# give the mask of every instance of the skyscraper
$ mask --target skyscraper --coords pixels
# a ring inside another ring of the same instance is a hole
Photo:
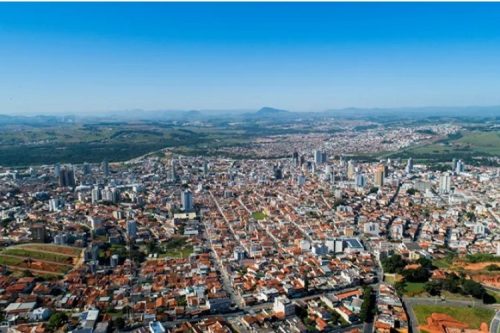
[[[186,212],[192,211],[193,209],[193,202],[192,193],[190,190],[186,190],[181,193],[181,195],[182,209]]]
[[[450,192],[451,188],[451,178],[449,173],[446,172],[441,175],[439,183],[439,193],[444,194],[446,194]]]
[[[105,159],[102,163],[102,170],[104,175],[107,176],[109,175],[109,164],[107,160]]]
[[[82,170],[84,175],[88,175],[91,174],[91,167],[89,163],[85,162],[84,162],[83,166],[83,170]]]
[[[355,177],[355,183],[356,187],[360,187],[361,188],[365,186],[366,182],[365,176],[363,174],[359,173],[357,173]]]
[[[67,167],[60,169],[59,176],[59,186],[62,187],[74,187],[75,185],[75,180],[74,171],[72,167]]]
[[[352,180],[355,174],[355,165],[353,161],[351,160],[349,160],[347,166],[347,178]]]
[[[406,173],[411,173],[413,170],[413,159],[410,157],[407,162],[406,169],[405,168]]]
[[[465,166],[462,160],[458,160],[456,164],[455,171],[457,174],[463,172],[464,172],[465,168]]]
[[[326,153],[319,150],[315,150],[314,153],[314,162],[319,165],[320,164],[325,163],[327,158],[326,155]]]
[[[374,180],[374,184],[379,187],[383,187],[384,181],[384,173],[385,169],[384,165],[378,165],[375,171]]]
[[[100,194],[100,190],[97,186],[93,188],[91,192],[91,200],[92,204],[96,204],[100,199],[101,195]]]
[[[137,224],[135,220],[129,220],[127,223],[127,234],[130,239],[135,238],[137,234]]]

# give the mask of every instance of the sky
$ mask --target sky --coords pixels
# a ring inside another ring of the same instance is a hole
[[[130,110],[208,110],[236,109],[249,110],[269,106],[296,111],[314,111],[350,107],[459,106],[500,105],[500,3],[0,3],[0,114],[138,112]]]

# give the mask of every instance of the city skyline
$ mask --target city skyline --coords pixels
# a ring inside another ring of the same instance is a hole
[[[231,109],[255,110],[265,105],[293,111],[321,111],[327,109],[347,108],[500,105],[500,98],[496,93],[500,87],[500,64],[496,60],[500,55],[500,6],[494,3],[470,4],[433,3],[372,3],[368,4],[344,3],[182,3],[49,4],[21,3],[1,3],[0,12],[1,71],[3,79],[0,83],[0,114],[84,113],[115,112],[138,109],[151,110]]]

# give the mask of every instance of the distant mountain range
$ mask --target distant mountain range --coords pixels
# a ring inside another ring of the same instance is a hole
[[[363,119],[386,118],[403,119],[418,119],[434,117],[463,117],[486,118],[500,118],[500,106],[440,107],[412,107],[390,108],[353,108],[333,109],[315,112],[302,112],[292,111],[266,106],[256,111],[245,110],[147,110],[135,109],[84,115],[40,115],[31,116],[21,115],[0,115],[0,125],[21,124],[43,126],[59,123],[69,123],[77,121],[125,121],[129,120],[192,121],[200,121],[213,119],[228,120],[246,120],[273,119],[316,118],[333,117]]]

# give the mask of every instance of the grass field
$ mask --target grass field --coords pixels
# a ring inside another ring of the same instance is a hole
[[[482,308],[454,307],[450,306],[430,305],[414,305],[413,310],[417,318],[419,324],[422,325],[426,323],[426,319],[433,313],[441,313],[449,315],[457,320],[468,324],[470,328],[479,328],[482,322],[489,324],[494,315],[494,310]]]
[[[53,261],[58,263],[69,264],[73,264],[73,257],[62,254],[58,254],[45,252],[38,252],[37,250],[23,249],[13,248],[9,248],[1,252],[2,254],[7,255],[17,256],[29,258],[49,261]]]
[[[474,156],[485,155],[497,156],[500,155],[500,131],[493,131],[489,132],[465,132],[460,136],[456,138],[445,139],[437,142],[411,147],[405,150],[390,154],[395,156],[408,157],[410,156],[418,160],[451,161],[452,158],[461,158],[468,161]]]
[[[174,238],[170,240],[161,246],[162,250],[158,257],[181,258],[187,258],[193,251],[193,246],[187,243],[187,238],[180,237],[178,238]]]
[[[415,296],[425,292],[424,286],[425,288],[425,283],[419,282],[407,282],[406,284],[405,291],[406,289],[405,294],[409,296]]]
[[[0,253],[0,264],[9,266],[13,269],[27,270],[31,270],[35,273],[40,274],[44,272],[47,274],[63,274],[72,269],[81,253],[82,249],[64,246],[60,246],[49,244],[23,244],[3,249]]]
[[[266,218],[268,216],[265,213],[261,212],[253,212],[252,215],[253,218],[257,220],[262,220]]]
[[[163,254],[159,255],[162,257],[179,258],[185,258],[189,257],[190,254],[193,253],[193,247],[189,245],[180,248],[168,250]]]

